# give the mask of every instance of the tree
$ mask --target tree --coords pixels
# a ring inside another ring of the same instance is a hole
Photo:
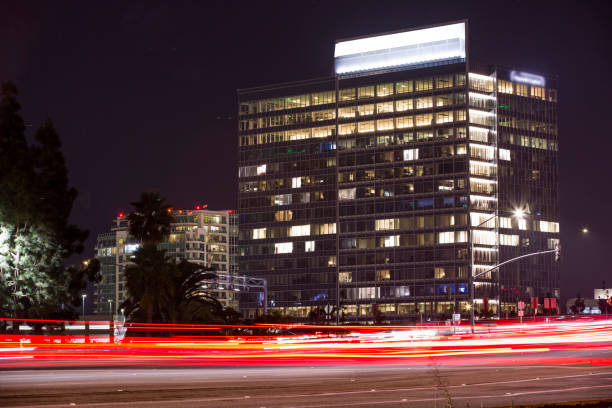
[[[171,229],[172,216],[170,212],[170,205],[165,203],[165,199],[158,192],[142,192],[139,200],[131,203],[135,210],[127,216],[129,224],[129,233],[143,244],[133,254],[133,264],[127,267],[125,273],[129,298],[122,305],[133,319],[140,320],[151,324],[154,320],[160,320],[160,315],[164,309],[168,307],[171,301],[172,295],[167,289],[173,285],[173,264],[166,256],[164,251],[158,249],[157,245],[168,235]]]
[[[203,323],[225,323],[235,318],[235,313],[232,309],[228,310],[224,309],[221,303],[214,297],[210,293],[203,285],[204,280],[212,279],[217,276],[212,269],[204,268],[200,265],[183,260],[175,266],[173,290],[173,302],[171,312],[166,319],[173,323],[192,323],[196,324]]]
[[[134,207],[134,211],[128,215],[129,227],[129,231],[132,236],[145,244],[157,244],[163,241],[166,236],[170,233],[170,228],[173,218],[171,211],[171,205],[165,203],[165,199],[158,192],[142,192],[140,198],[141,200],[130,203]]]
[[[0,313],[17,317],[46,317],[74,299],[69,288],[77,284],[80,268],[67,268],[63,262],[72,255],[83,251],[83,243],[89,233],[69,223],[69,217],[78,191],[68,186],[68,175],[61,149],[60,138],[50,119],[34,133],[34,143],[27,143],[24,121],[19,114],[20,106],[17,100],[17,88],[12,82],[2,84],[2,97],[0,101],[0,276]],[[96,270],[91,278],[98,279]]]
[[[173,218],[170,211],[171,207],[158,192],[143,192],[139,201],[131,203],[135,211],[128,215],[129,233],[143,244],[133,254],[132,265],[127,267],[125,273],[127,282],[128,298],[122,305],[126,310],[130,319],[144,321],[148,323],[224,323],[237,320],[237,313],[231,309],[224,309],[220,302],[204,289],[201,282],[216,276],[211,270],[185,260],[178,263],[166,256],[165,251],[159,249],[158,245],[169,235]]]

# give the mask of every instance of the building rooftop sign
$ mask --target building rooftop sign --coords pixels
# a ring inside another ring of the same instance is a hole
[[[334,58],[335,74],[341,75],[406,66],[449,61],[459,59],[466,59],[466,22],[461,22],[441,26],[426,28],[349,40],[340,40],[336,42]]]
[[[545,85],[545,77],[538,75],[529,73],[516,71],[510,71],[510,80],[516,82],[532,85],[544,87]]]

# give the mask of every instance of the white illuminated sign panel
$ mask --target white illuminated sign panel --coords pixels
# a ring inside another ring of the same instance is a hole
[[[545,85],[545,77],[538,75],[529,73],[516,71],[510,71],[510,80],[515,82],[524,83],[531,85],[539,86],[544,87]]]
[[[335,74],[345,74],[431,62],[465,58],[465,23],[456,23],[442,26],[415,30],[398,33],[337,42],[335,48]]]

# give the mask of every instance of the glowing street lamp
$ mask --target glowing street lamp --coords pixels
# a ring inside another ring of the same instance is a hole
[[[587,227],[583,227],[582,229],[582,233],[585,234],[589,233],[589,229]]]

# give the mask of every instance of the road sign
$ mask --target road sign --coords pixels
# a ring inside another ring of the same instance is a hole
[[[519,301],[518,304],[518,308],[519,310],[523,310],[525,307],[525,302],[523,301]]]
[[[519,310],[518,312],[518,316],[521,317],[525,316],[524,315],[524,311],[523,310]]]

